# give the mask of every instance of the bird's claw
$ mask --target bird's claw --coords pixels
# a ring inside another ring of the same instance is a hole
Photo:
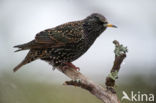
[[[70,63],[65,63],[67,67],[68,65],[68,68],[71,67],[77,71],[80,71],[80,68],[75,66],[74,64]]]

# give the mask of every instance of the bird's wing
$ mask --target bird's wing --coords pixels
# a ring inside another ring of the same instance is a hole
[[[35,40],[37,43],[46,44],[50,44],[50,45],[58,47],[59,46],[65,45],[69,43],[76,43],[80,41],[80,40],[84,38],[83,28],[82,27],[82,23],[80,22],[72,22],[68,23],[58,26],[54,28],[45,30],[41,32],[36,35]]]

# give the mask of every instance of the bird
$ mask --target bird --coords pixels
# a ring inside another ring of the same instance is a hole
[[[18,48],[19,49],[14,52],[16,52],[24,50],[29,50],[29,51],[23,61],[14,68],[13,71],[15,72],[24,65],[28,64],[29,63],[38,59],[45,61],[51,64],[55,68],[59,66],[63,66],[68,65],[66,66],[71,66],[75,69],[79,69],[72,63],[74,61],[83,55],[91,46],[100,35],[101,34],[105,31],[107,27],[112,27],[117,28],[117,26],[108,23],[107,19],[101,14],[97,13],[92,13],[92,14],[81,20],[68,22],[57,26],[55,27],[44,30],[36,34],[35,38],[31,41],[30,42],[19,45],[13,46],[16,48]]]

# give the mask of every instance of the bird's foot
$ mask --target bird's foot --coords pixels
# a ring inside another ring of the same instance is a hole
[[[65,63],[67,65],[63,67],[67,68],[68,66],[68,68],[71,67],[75,69],[76,71],[80,71],[80,68],[75,66],[75,65],[69,62]]]
[[[66,70],[67,68],[68,70],[69,66],[65,65],[63,66],[62,67],[62,71],[65,72]]]

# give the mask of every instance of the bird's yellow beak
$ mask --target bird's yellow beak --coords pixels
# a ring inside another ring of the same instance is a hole
[[[106,24],[106,27],[112,27],[116,28],[118,27],[112,24]]]

